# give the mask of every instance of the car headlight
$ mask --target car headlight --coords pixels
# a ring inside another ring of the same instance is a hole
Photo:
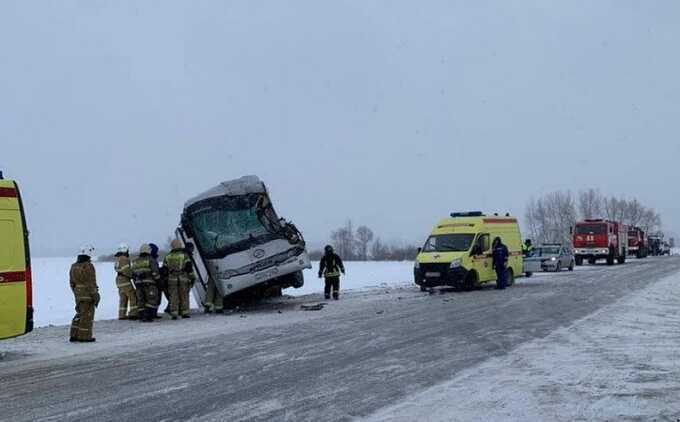
[[[453,260],[450,266],[451,269],[459,268],[462,264],[462,261],[459,257],[458,259]]]
[[[550,259],[551,261],[555,261],[558,259],[555,257],[551,257]]]

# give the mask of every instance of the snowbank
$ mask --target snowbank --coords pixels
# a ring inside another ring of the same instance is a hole
[[[74,310],[74,303],[68,280],[68,274],[73,258],[34,258],[32,262],[34,290],[35,321],[36,326],[61,325],[70,323]],[[385,285],[391,285],[407,283],[412,279],[413,262],[346,262],[347,275],[342,279],[341,289],[363,289]],[[99,286],[102,299],[96,313],[96,320],[117,319],[118,296],[112,262],[95,262]],[[297,296],[323,292],[324,281],[317,278],[318,265],[315,261],[313,269],[305,272],[305,286],[299,289],[286,289],[285,294]],[[191,306],[196,307],[193,297]]]
[[[366,420],[373,421],[462,421],[492,420],[515,421],[540,420],[562,421],[585,420],[680,420],[680,346],[680,273],[654,284],[630,297],[602,309],[567,328],[556,331],[547,337],[524,345],[499,358],[493,358],[460,374],[450,381],[424,391],[395,406],[384,409]]]

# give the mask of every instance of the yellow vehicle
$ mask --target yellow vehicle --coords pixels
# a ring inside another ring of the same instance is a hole
[[[515,277],[523,272],[523,262],[521,236],[517,219],[509,216],[487,216],[480,212],[452,213],[450,218],[444,219],[433,229],[432,233],[416,258],[414,273],[415,282],[423,290],[438,286],[449,286],[471,290],[489,282],[495,282],[497,277],[492,265],[492,243],[494,238],[499,237],[509,250],[508,271],[507,281],[509,286],[513,285]]]
[[[28,233],[19,189],[15,181],[9,180],[4,180],[0,171],[0,339],[13,337],[25,334],[33,330],[32,284],[28,238]]]

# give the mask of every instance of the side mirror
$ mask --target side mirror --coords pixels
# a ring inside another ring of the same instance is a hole
[[[420,254],[422,251],[422,247],[418,247],[417,249],[417,253]]]

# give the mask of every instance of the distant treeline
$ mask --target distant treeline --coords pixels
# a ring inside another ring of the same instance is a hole
[[[330,238],[330,243],[343,260],[350,261],[407,261],[415,259],[419,246],[401,243],[385,243],[379,237],[375,237],[374,232],[368,227],[363,225],[356,228],[350,219],[346,224],[331,233]],[[323,255],[323,250],[311,250],[310,257],[314,260],[319,260]]]
[[[539,243],[571,243],[570,228],[574,226],[577,220],[588,219],[604,219],[621,222],[630,226],[637,226],[649,234],[661,230],[662,223],[660,215],[652,208],[645,206],[636,199],[626,199],[607,196],[595,189],[580,191],[576,196],[570,191],[557,191],[546,194],[536,199],[532,198],[527,205],[525,215],[525,227],[523,235]]]

